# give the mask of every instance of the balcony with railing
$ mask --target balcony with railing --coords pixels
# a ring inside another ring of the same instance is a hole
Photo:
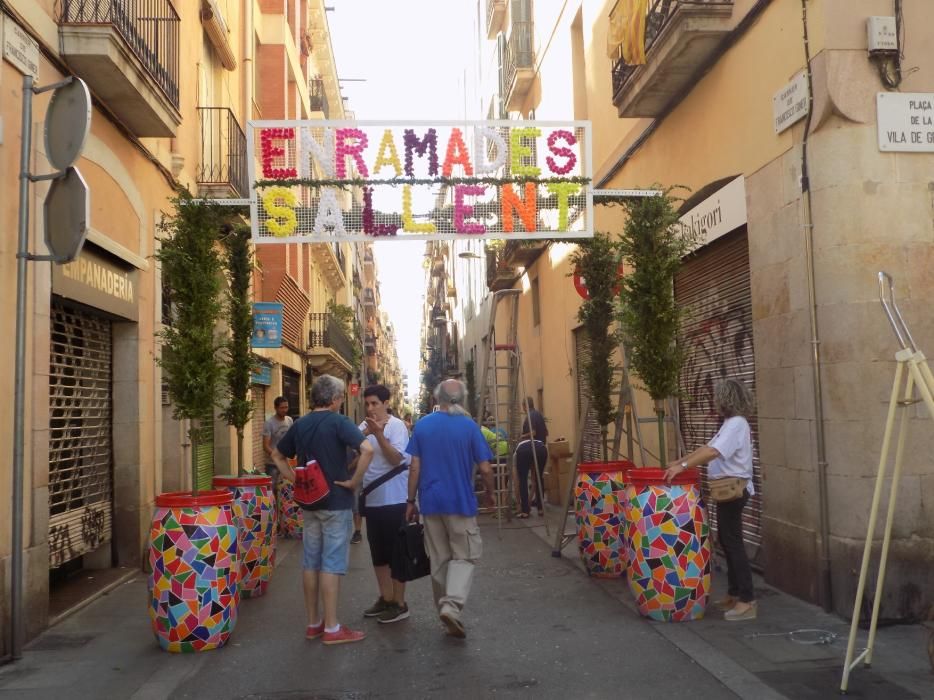
[[[504,21],[506,14],[506,0],[487,0],[486,16],[487,24],[487,35],[488,39],[494,39],[504,29]]]
[[[514,20],[511,24],[511,30],[509,38],[504,47],[503,59],[505,104],[507,111],[521,111],[524,102],[535,80],[535,63],[533,23],[531,19],[526,21]]]
[[[500,290],[512,288],[520,276],[518,272],[518,268],[507,261],[504,256],[505,251],[488,248],[486,251],[486,269],[487,285],[490,290],[495,292]]]
[[[309,313],[309,339],[307,351],[309,362],[316,371],[327,373],[333,373],[339,376],[354,369],[354,342],[334,314],[323,312]]]
[[[60,50],[67,63],[89,86],[95,94],[137,137],[174,137],[181,120],[179,109],[179,48],[180,20],[170,0],[60,0],[58,13]]]
[[[330,111],[323,78],[311,78],[309,81],[309,100],[311,113],[317,112],[322,113],[325,119],[329,118]]]
[[[372,287],[365,287],[363,291],[363,298],[364,306],[370,308],[375,308],[376,304],[375,296],[374,291]]]
[[[249,198],[249,189],[247,169],[246,137],[234,114],[229,108],[213,107],[198,107],[201,135],[201,156],[197,174],[200,195],[204,197],[221,198]]]
[[[332,242],[311,244],[312,255],[324,277],[334,291],[342,289],[347,283],[346,258],[340,242],[334,241]]]
[[[690,87],[735,26],[736,21],[732,16],[734,0],[652,0],[648,10],[645,27],[645,45],[646,63],[642,65],[628,65],[620,52],[612,67],[611,74],[614,104],[620,117],[656,117],[675,99]],[[618,5],[610,12],[611,22],[614,13],[618,11]]]

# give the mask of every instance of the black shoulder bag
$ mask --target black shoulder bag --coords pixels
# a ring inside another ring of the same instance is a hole
[[[377,488],[400,474],[408,469],[408,463],[404,462],[388,472],[379,477],[362,489],[358,499],[358,510],[361,515],[365,515],[366,501],[366,496]]]

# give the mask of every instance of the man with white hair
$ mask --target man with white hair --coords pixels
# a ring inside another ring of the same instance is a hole
[[[461,615],[468,596],[475,565],[481,556],[482,544],[476,517],[478,508],[473,486],[475,464],[479,469],[488,497],[491,502],[494,490],[490,461],[493,455],[478,426],[463,407],[467,393],[465,383],[454,379],[442,381],[433,393],[439,404],[439,409],[416,422],[406,452],[412,456],[409,472],[406,521],[416,520],[420,509],[424,519],[426,545],[431,562],[431,575],[434,598],[441,620],[450,636],[463,639],[466,635]],[[418,495],[419,509],[414,505]]]

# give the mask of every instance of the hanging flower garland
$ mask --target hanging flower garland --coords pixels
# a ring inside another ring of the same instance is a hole
[[[295,178],[298,174],[296,168],[292,167],[286,168],[277,168],[273,166],[273,160],[286,156],[286,152],[283,147],[275,145],[276,140],[295,140],[295,128],[265,128],[260,130],[260,134],[262,169],[264,177],[279,180],[287,178]]]
[[[575,166],[577,162],[577,156],[571,148],[558,147],[557,143],[559,139],[563,139],[570,147],[577,143],[577,139],[572,132],[565,130],[556,130],[548,136],[547,143],[550,151],[556,155],[568,158],[564,166],[558,166],[555,160],[550,156],[546,157],[546,162],[551,172],[560,175],[565,175],[571,171]]]
[[[487,177],[475,176],[451,177],[438,176],[425,178],[375,178],[369,179],[359,178],[308,178],[268,179],[258,180],[253,184],[257,188],[280,186],[288,187],[301,186],[313,188],[335,187],[344,189],[354,187],[362,187],[382,185],[394,186],[427,185],[480,185],[499,186],[507,184],[542,184],[566,182],[587,185],[592,182],[592,178],[581,176],[540,177],[524,176]]]
[[[298,204],[297,198],[290,188],[277,186],[268,188],[262,195],[263,206],[268,218],[263,222],[270,233],[277,237],[286,237],[295,232],[297,225],[297,218],[295,210]]]
[[[370,186],[363,189],[363,207],[362,220],[364,233],[375,236],[395,236],[399,228],[390,224],[380,224],[376,223],[373,211],[372,194],[373,190]]]
[[[420,139],[416,136],[414,130],[408,128],[404,132],[405,156],[405,174],[410,177],[414,177],[413,151],[417,152],[419,156],[424,157],[428,149],[429,166],[428,171],[431,176],[437,175],[438,171],[437,144],[437,131],[433,128],[429,128],[424,137]]]

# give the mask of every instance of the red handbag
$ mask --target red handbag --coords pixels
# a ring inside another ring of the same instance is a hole
[[[295,478],[293,499],[296,504],[302,507],[310,507],[328,496],[330,492],[330,487],[324,474],[318,462],[312,459],[303,467],[294,468]]]

